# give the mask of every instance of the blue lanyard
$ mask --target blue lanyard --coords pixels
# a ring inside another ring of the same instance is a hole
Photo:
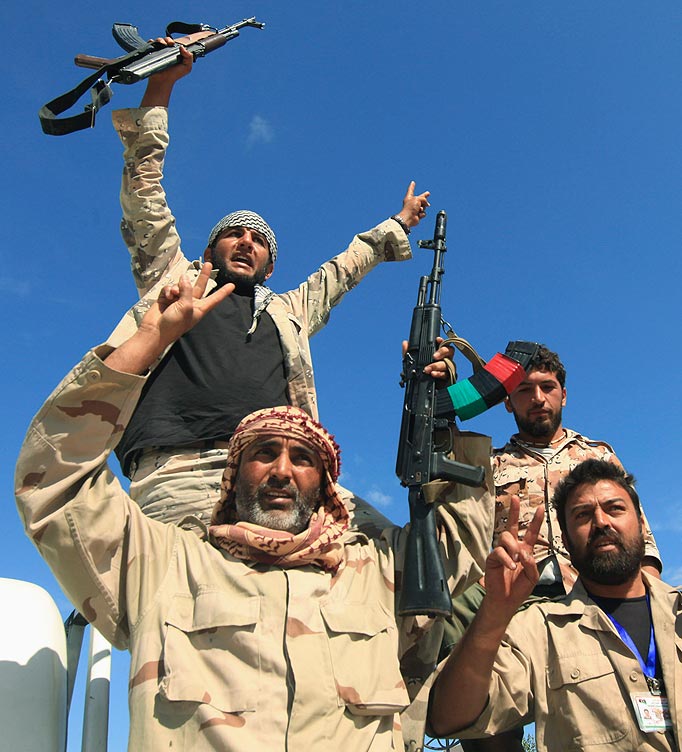
[[[660,693],[659,684],[655,678],[656,664],[656,649],[649,597],[648,593],[646,598],[650,622],[650,633],[648,651],[646,661],[643,658],[628,632],[623,627],[611,614],[605,612],[615,628],[624,644],[634,653],[647,680],[647,684],[652,693]]]
[[[648,677],[653,678],[655,674],[656,662],[656,648],[654,636],[653,623],[650,627],[650,634],[648,652],[646,662],[643,659],[640,653],[629,634],[617,621],[612,615],[607,614],[623,642],[630,648],[637,658],[644,674]]]

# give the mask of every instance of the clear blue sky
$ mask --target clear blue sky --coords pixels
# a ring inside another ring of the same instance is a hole
[[[65,5],[27,0],[3,6],[0,16],[14,40],[5,57],[3,263],[0,275],[6,360],[1,377],[8,397],[1,476],[7,502],[0,575],[31,580],[49,589],[65,614],[69,606],[19,525],[13,502],[13,464],[29,420],[56,383],[90,346],[103,340],[135,296],[126,251],[118,233],[120,146],[110,124],[110,109],[137,104],[144,87],[118,87],[94,130],[57,138],[41,134],[36,110],[87,74],[70,62],[77,52],[109,56],[119,54],[109,32],[113,21],[135,22],[144,37],[158,36],[169,20],[205,21],[220,26],[254,14],[268,25],[264,31],[251,30],[201,62],[173,95],[166,188],[188,256],[199,257],[212,223],[236,207],[263,213],[277,233],[280,254],[271,287],[284,292],[346,245],[351,236],[397,211],[409,180],[432,192],[432,211],[411,237],[431,237],[436,210],[448,211],[448,250],[443,288],[443,314],[488,359],[511,339],[538,340],[559,351],[568,369],[566,425],[609,442],[634,473],[671,582],[682,583],[682,510],[674,469],[680,453],[680,220],[682,8],[678,2],[499,0],[404,2],[203,2],[119,2],[115,8],[77,0]],[[393,473],[401,404],[399,343],[407,334],[419,276],[430,270],[431,253],[415,250],[416,260],[380,268],[347,297],[313,345],[322,418],[343,447],[344,484],[374,501],[397,523],[406,521],[406,498]],[[491,434],[501,445],[515,426],[500,406],[463,427]],[[115,688],[113,750],[124,748],[125,676]]]

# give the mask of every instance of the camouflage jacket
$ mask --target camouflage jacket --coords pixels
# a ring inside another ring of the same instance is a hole
[[[589,597],[580,580],[569,594],[560,599],[537,603],[514,616],[496,657],[487,706],[474,724],[457,735],[466,738],[475,738],[514,728],[535,721],[538,752],[590,751],[629,752],[674,752],[682,748],[682,592],[643,573],[649,593],[657,653],[660,662],[673,725],[672,733],[641,732],[633,710],[632,694],[650,695],[644,674],[636,657],[623,643],[609,618]]]
[[[406,533],[399,527],[388,528],[375,540],[355,531],[346,533],[344,561],[335,575],[310,566],[288,570],[236,560],[193,532],[150,520],[133,504],[106,463],[133,410],[146,378],[112,371],[101,360],[111,349],[103,345],[86,356],[59,385],[32,421],[19,457],[16,474],[17,502],[25,528],[73,604],[116,646],[131,651],[129,702],[131,713],[129,750],[272,750],[370,750],[421,749],[426,706],[406,707],[434,668],[442,635],[442,622],[424,617],[398,618],[396,611]],[[438,503],[439,533],[450,588],[457,593],[480,576],[492,533],[493,503],[491,473],[486,486],[475,491],[452,483],[446,502]],[[488,437],[474,437],[457,449],[460,460],[480,465],[491,451]]]
[[[184,273],[193,280],[198,276],[201,261],[190,262],[181,250],[179,236],[161,184],[165,154],[169,142],[167,109],[160,107],[116,111],[112,114],[114,123],[125,147],[121,202],[123,210],[122,235],[131,255],[131,267],[141,300],[127,312],[106,343],[115,348],[131,336],[146,311],[164,286],[177,282]],[[410,243],[397,221],[388,219],[371,230],[355,236],[346,250],[323,265],[295,290],[271,296],[265,309],[274,321],[282,346],[290,402],[318,419],[318,412],[309,339],[327,323],[332,308],[370,271],[383,261],[405,260],[411,258]],[[207,295],[215,285],[212,281],[206,290]]]
[[[555,487],[576,465],[587,459],[601,459],[621,465],[612,448],[605,442],[591,440],[567,428],[565,439],[556,447],[556,451],[550,460],[520,444],[515,434],[502,449],[493,450],[492,460],[496,499],[494,541],[507,527],[509,503],[512,495],[518,495],[521,502],[519,529],[521,535],[534,515],[537,506],[545,505],[545,518],[534,550],[535,558],[539,562],[552,554],[556,555],[566,591],[570,590],[577,578],[577,572],[571,565],[569,555],[563,544],[555,510],[550,503]],[[660,556],[652,533],[645,516],[645,555],[656,560],[662,570]]]

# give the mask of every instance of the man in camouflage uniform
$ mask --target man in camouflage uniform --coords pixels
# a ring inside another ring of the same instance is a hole
[[[277,295],[263,285],[273,272],[277,251],[275,235],[263,218],[251,211],[232,212],[217,223],[211,232],[204,256],[218,270],[216,283],[236,282],[239,294],[231,299],[228,312],[216,312],[200,336],[195,330],[163,356],[117,451],[124,472],[131,480],[130,494],[150,517],[178,523],[188,513],[207,521],[218,497],[227,441],[239,420],[254,409],[279,404],[292,404],[318,418],[318,413],[309,338],[326,324],[333,307],[374,268],[384,261],[400,261],[412,257],[407,234],[425,216],[429,192],[415,196],[412,182],[398,214],[354,238],[347,250],[321,266],[296,289]],[[176,284],[183,273],[196,280],[201,264],[190,262],[181,249],[179,236],[161,184],[164,159],[169,140],[167,107],[175,81],[191,70],[192,56],[183,50],[183,63],[150,78],[140,109],[114,111],[113,122],[125,147],[121,202],[123,211],[122,234],[130,253],[133,275],[141,299],[114,332],[108,343],[115,347],[129,337],[163,287]],[[363,501],[355,521],[374,532],[390,522]],[[192,355],[197,351],[212,352],[211,362],[200,362]],[[344,492],[352,509],[351,493]],[[208,292],[217,284],[211,280]]]
[[[496,498],[495,541],[507,527],[509,503],[512,495],[518,495],[521,504],[519,525],[521,532],[525,529],[540,504],[545,507],[545,516],[534,550],[534,555],[540,566],[540,585],[558,585],[557,594],[570,591],[577,578],[577,572],[563,543],[555,512],[550,501],[557,483],[584,459],[602,459],[623,467],[608,443],[589,439],[562,426],[562,408],[566,405],[565,369],[557,354],[542,346],[528,369],[528,377],[510,396],[505,404],[508,411],[514,415],[518,430],[504,447],[493,451],[493,470]],[[660,577],[662,562],[651,530],[644,515],[645,558],[642,564],[651,576]]]
[[[540,573],[539,580],[533,592],[533,598],[554,597],[569,592],[576,581],[577,572],[563,543],[555,512],[549,503],[557,484],[577,465],[587,459],[603,459],[622,467],[612,448],[605,442],[592,440],[562,426],[562,410],[566,403],[565,370],[557,354],[542,345],[527,370],[527,377],[505,402],[506,408],[514,416],[518,429],[503,448],[493,450],[492,462],[496,499],[494,546],[508,526],[510,500],[514,495],[520,499],[519,529],[522,534],[532,519],[537,507],[544,506],[545,514],[533,551]],[[485,593],[483,584],[476,584],[454,602],[454,619],[447,627],[443,653],[449,651],[459,640],[478,609]],[[519,735],[513,733],[485,740],[463,742],[466,752],[519,752],[522,748]],[[651,576],[660,577],[662,563],[652,532],[643,513],[644,524],[645,556],[642,568]]]
[[[536,506],[534,515],[520,535],[518,496],[510,499],[508,522],[486,564],[486,594],[476,616],[460,643],[442,667],[431,692],[430,718],[434,733],[479,736],[535,721],[538,752],[591,751],[677,752],[680,748],[682,728],[682,592],[643,571],[644,524],[632,477],[608,460],[589,459],[579,464],[559,483],[551,502],[557,521],[579,577],[570,593],[554,599],[537,600],[523,609],[540,575],[535,552],[544,510],[542,505]]]
[[[186,276],[152,305],[136,333],[115,350],[105,344],[91,351],[59,385],[32,422],[19,457],[16,478],[17,501],[25,528],[72,602],[114,645],[131,649],[129,750],[301,750],[420,750],[426,706],[418,704],[403,712],[435,665],[442,630],[439,619],[396,616],[406,531],[392,526],[375,539],[348,528],[349,512],[336,490],[340,456],[333,438],[303,410],[294,406],[269,407],[245,417],[231,437],[220,499],[201,538],[192,532],[147,518],[125,493],[106,462],[126,426],[158,355],[230,295],[231,283],[205,298],[211,265],[207,263],[194,286]],[[450,589],[458,591],[480,576],[492,531],[492,494],[485,488],[473,490],[452,483],[447,501],[437,505],[438,533]],[[470,439],[457,449],[462,462],[480,463],[490,450],[489,441]]]

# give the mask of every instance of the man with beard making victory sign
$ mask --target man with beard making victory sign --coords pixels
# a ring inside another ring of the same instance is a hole
[[[510,395],[505,404],[508,411],[513,414],[518,430],[502,449],[494,449],[492,460],[496,499],[494,545],[498,542],[501,534],[509,529],[511,498],[518,498],[520,506],[518,528],[521,536],[530,523],[538,507],[543,507],[545,514],[532,548],[539,572],[538,580],[529,596],[531,600],[559,596],[570,591],[577,579],[577,571],[564,544],[555,511],[550,502],[557,484],[577,465],[587,459],[603,460],[623,468],[612,448],[605,442],[592,440],[562,426],[562,410],[566,403],[566,371],[557,354],[541,345],[526,371],[527,377]],[[442,655],[446,655],[458,642],[479,608],[485,593],[485,581],[474,585],[453,601],[453,618],[446,624]],[[463,740],[462,745],[465,752],[522,752],[523,729],[519,728],[492,738]],[[642,511],[645,548],[642,569],[654,577],[660,577],[662,565],[652,532]]]
[[[567,750],[651,751],[672,752],[679,750],[682,725],[682,593],[644,572],[645,545],[641,512],[632,477],[612,462],[591,459],[578,464],[558,486],[552,501],[565,546],[580,577],[571,592],[561,598],[539,601],[517,612],[531,594],[539,576],[534,549],[541,527],[543,508],[538,506],[523,536],[519,535],[519,499],[513,496],[509,509],[509,528],[502,533],[485,566],[486,592],[475,619],[445,664],[431,691],[430,720],[434,734],[478,737],[493,734],[535,721],[538,752],[563,752]]]
[[[131,479],[130,494],[148,516],[177,524],[188,514],[207,522],[219,495],[219,485],[230,435],[241,419],[255,409],[288,404],[299,407],[316,419],[318,414],[309,338],[326,324],[332,309],[364,276],[384,261],[404,260],[412,257],[407,233],[425,216],[429,192],[415,195],[412,181],[398,213],[372,229],[355,236],[347,250],[324,264],[296,289],[277,295],[263,285],[273,272],[278,249],[274,232],[262,217],[251,211],[235,211],[222,218],[210,232],[204,257],[218,271],[207,287],[207,294],[231,281],[236,291],[162,355],[142,393],[141,399],[116,451],[125,474]],[[106,344],[116,347],[131,336],[147,309],[165,286],[175,290],[183,273],[196,280],[201,265],[190,262],[181,250],[179,237],[160,182],[168,140],[168,106],[174,83],[192,69],[192,55],[182,48],[182,62],[150,78],[140,109],[115,111],[114,124],[125,146],[121,202],[123,210],[122,233],[131,255],[133,273],[141,300],[126,316]],[[341,489],[356,524],[372,534],[391,523],[377,511]]]

